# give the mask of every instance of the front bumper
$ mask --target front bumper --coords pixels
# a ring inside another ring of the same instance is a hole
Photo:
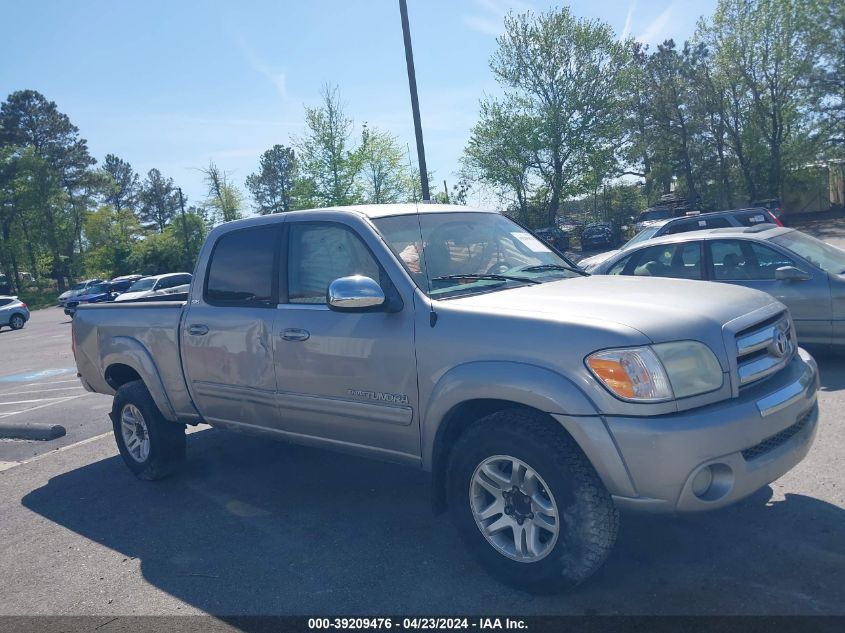
[[[785,474],[806,456],[815,437],[818,420],[817,394],[819,383],[817,364],[808,353],[800,349],[793,361],[775,376],[742,392],[738,398],[694,410],[653,418],[607,417],[607,426],[622,456],[636,492],[636,496],[613,496],[619,507],[655,512],[696,512],[723,507],[746,497]]]

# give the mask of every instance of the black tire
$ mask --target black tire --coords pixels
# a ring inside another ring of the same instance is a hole
[[[111,416],[115,438],[121,455],[128,468],[140,479],[149,481],[161,479],[173,473],[185,459],[186,448],[185,425],[165,420],[161,414],[143,382],[138,380],[124,384],[119,388],[114,398]],[[149,439],[149,451],[144,459],[134,456],[130,451],[123,436],[121,418],[124,411],[131,404],[141,413]]]
[[[12,330],[19,330],[23,328],[26,321],[23,315],[15,313],[10,318],[9,324]]]
[[[618,532],[619,516],[611,498],[589,461],[571,437],[543,414],[525,409],[510,409],[489,415],[473,424],[456,442],[453,448],[447,474],[447,491],[450,515],[460,534],[483,566],[501,582],[532,593],[549,594],[569,589],[583,582],[600,568],[611,551]],[[513,560],[495,548],[482,533],[474,518],[470,501],[470,486],[476,469],[484,460],[497,455],[514,457],[529,465],[544,481],[557,503],[558,516],[562,517],[556,542],[545,556],[533,562]]]

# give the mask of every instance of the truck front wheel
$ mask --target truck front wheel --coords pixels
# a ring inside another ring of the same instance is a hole
[[[578,585],[600,568],[614,545],[618,529],[618,515],[611,498],[592,466],[574,441],[539,412],[514,409],[494,413],[478,421],[458,439],[452,450],[447,483],[450,515],[457,528],[483,566],[501,582],[535,593],[553,593]]]
[[[127,383],[120,387],[115,395],[111,416],[115,438],[121,455],[128,468],[140,479],[152,481],[163,478],[170,474],[185,460],[186,442],[184,425],[168,421],[162,416],[142,381],[138,380]]]

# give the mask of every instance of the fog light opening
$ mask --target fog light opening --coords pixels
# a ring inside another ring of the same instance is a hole
[[[694,476],[691,483],[692,492],[699,499],[705,501],[715,501],[720,499],[727,495],[733,487],[734,477],[732,469],[726,464],[720,463],[708,465],[700,469]]]
[[[705,496],[711,485],[713,480],[713,471],[708,465],[699,471],[695,476],[692,483],[692,488],[693,492],[697,497],[701,498]]]

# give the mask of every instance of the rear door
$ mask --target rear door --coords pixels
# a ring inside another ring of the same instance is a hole
[[[217,239],[209,258],[205,279],[196,281],[202,284],[201,298],[194,293],[181,327],[181,343],[184,371],[197,407],[204,418],[216,424],[242,426],[278,426],[274,358],[276,341],[273,334],[277,310],[278,284],[275,269],[281,242],[281,223],[276,223],[227,232]]]
[[[287,255],[281,264],[281,301],[278,307],[276,361],[278,400],[283,428],[299,437],[318,438],[323,442],[402,461],[419,456],[419,433],[417,411],[417,381],[412,300],[398,312],[376,311],[360,313],[346,313],[330,310],[326,303],[327,286],[335,279],[356,274],[367,276],[378,282],[387,296],[397,292],[375,253],[388,257],[385,246],[368,233],[369,242],[351,225],[333,221],[310,221],[297,218],[287,221],[288,236]]]
[[[825,273],[798,261],[780,249],[758,241],[741,239],[719,239],[707,241],[710,280],[748,287],[766,292],[787,305],[794,320],[800,343],[830,343],[832,334],[832,308],[829,281]],[[775,271],[781,266],[794,266],[809,274],[811,279],[799,281],[775,280]]]

